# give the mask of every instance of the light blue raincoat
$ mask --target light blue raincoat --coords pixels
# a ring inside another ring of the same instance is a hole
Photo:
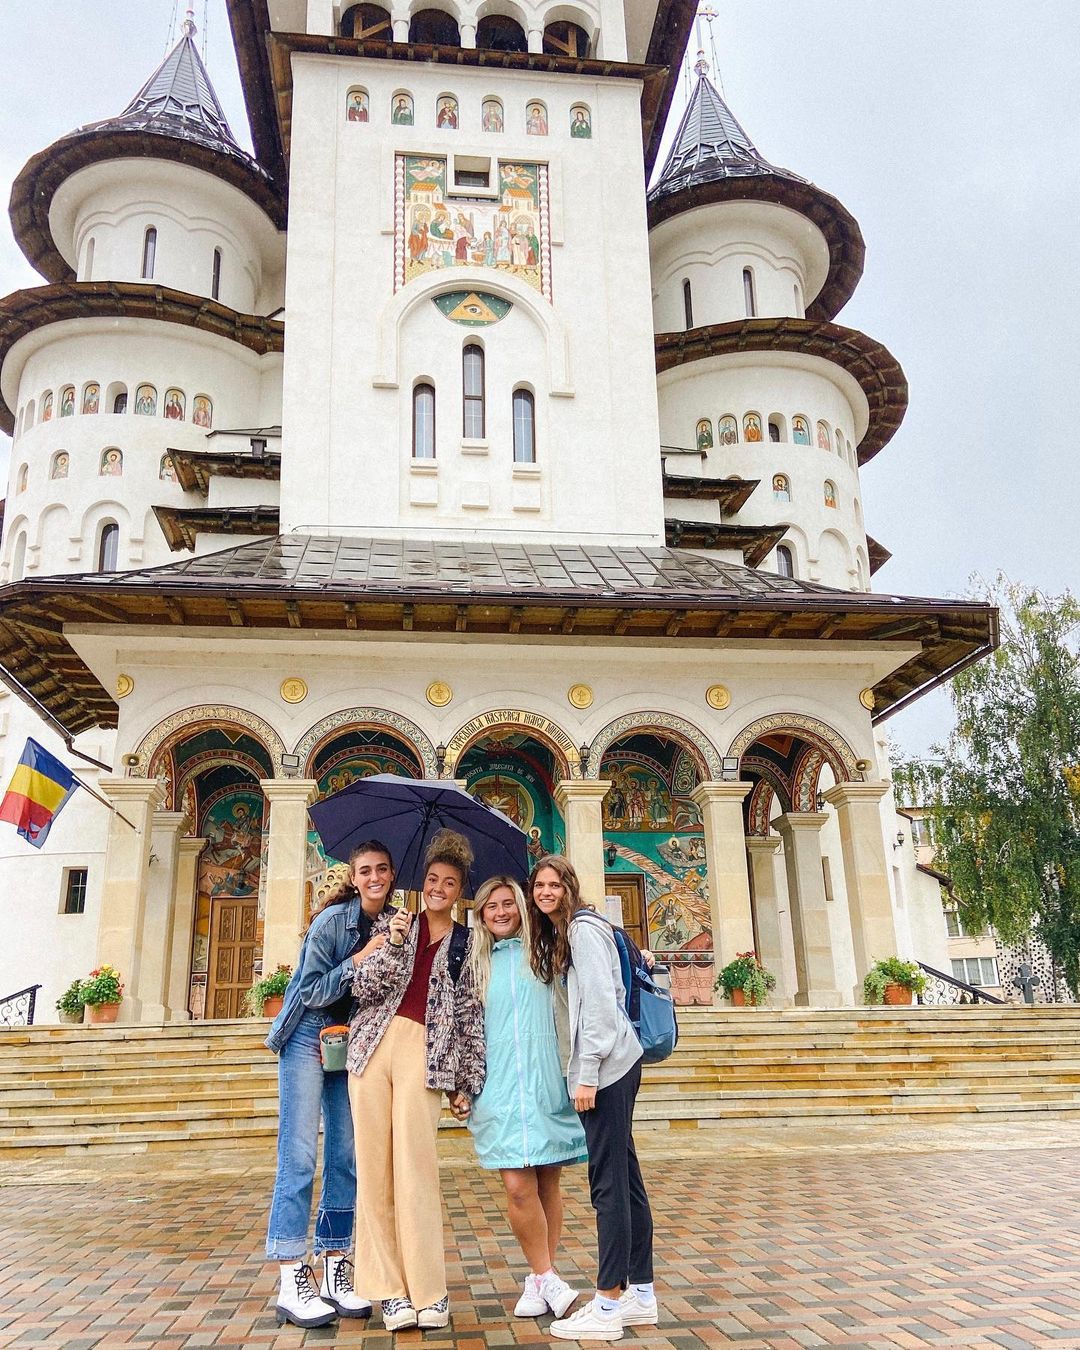
[[[511,1169],[586,1161],[588,1152],[582,1127],[570,1100],[561,1068],[555,1028],[551,987],[536,979],[523,955],[521,938],[517,936],[495,942],[492,952],[491,975],[485,1008],[485,1036],[487,1056],[487,1076],[484,1088],[473,1103],[468,1123],[481,1167],[488,1169]]]

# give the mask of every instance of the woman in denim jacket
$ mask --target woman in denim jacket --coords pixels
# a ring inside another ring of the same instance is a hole
[[[324,904],[309,926],[281,1010],[270,1029],[265,1045],[279,1055],[279,1123],[277,1169],[267,1236],[266,1257],[280,1264],[280,1283],[276,1306],[277,1321],[304,1327],[322,1326],[337,1317],[367,1317],[372,1305],[353,1290],[351,1259],[356,1193],[355,1153],[346,1073],[323,1072],[320,1054],[320,1033],[325,1027],[348,1022],[352,1007],[352,982],[358,966],[381,946],[386,936],[372,937],[372,927],[391,893],[395,871],[388,849],[376,840],[355,849],[348,865],[337,864],[327,872]],[[315,1261],[323,1260],[321,1285],[305,1260],[321,1115],[323,1126],[323,1177],[314,1238]]]
[[[471,935],[451,918],[453,907],[464,891],[473,855],[466,838],[450,830],[440,830],[429,845],[425,859],[424,910],[415,922],[404,908],[379,919],[375,932],[388,938],[375,955],[358,967],[352,984],[358,1005],[351,1024],[347,1066],[355,1129],[363,1121],[364,1145],[357,1159],[359,1205],[356,1246],[359,1278],[366,1292],[381,1301],[384,1326],[388,1332],[416,1326],[426,1329],[445,1327],[449,1320],[436,1137],[444,1090],[458,1111],[483,1088],[486,1068],[483,1007],[465,963]]]

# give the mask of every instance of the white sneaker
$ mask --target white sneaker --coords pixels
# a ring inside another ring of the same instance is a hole
[[[597,1305],[596,1300],[592,1299],[568,1318],[554,1321],[549,1326],[548,1331],[556,1338],[579,1341],[604,1340],[617,1340],[622,1338],[623,1332],[622,1320],[618,1307],[610,1312],[605,1312]]]
[[[302,1328],[312,1328],[325,1325],[337,1318],[338,1314],[334,1306],[320,1299],[314,1269],[302,1261],[282,1264],[279,1289],[275,1310],[278,1325],[289,1323]]]
[[[545,1315],[548,1311],[548,1304],[541,1290],[542,1281],[541,1277],[531,1273],[525,1277],[522,1293],[514,1309],[514,1317],[533,1318]]]
[[[421,1329],[434,1329],[447,1327],[450,1319],[448,1294],[433,1304],[420,1309],[416,1314],[416,1325]]]
[[[579,1296],[579,1291],[575,1290],[552,1270],[548,1274],[541,1278],[539,1291],[544,1301],[556,1318],[562,1318],[570,1307]]]
[[[322,1300],[335,1308],[339,1316],[347,1318],[368,1318],[372,1312],[371,1302],[356,1294],[353,1285],[353,1264],[348,1257],[326,1255],[324,1259],[324,1274],[319,1292]]]
[[[658,1305],[655,1298],[645,1299],[631,1286],[619,1298],[619,1308],[624,1326],[653,1324],[658,1324]]]
[[[385,1330],[391,1331],[415,1328],[418,1324],[416,1311],[410,1300],[406,1298],[395,1297],[381,1301],[381,1308]]]

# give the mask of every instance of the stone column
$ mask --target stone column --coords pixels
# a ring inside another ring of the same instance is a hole
[[[773,822],[783,840],[794,948],[797,984],[794,1001],[797,1006],[818,1007],[836,1007],[842,1002],[837,983],[822,863],[820,832],[828,817],[823,813],[792,813],[777,817]]]
[[[460,46],[464,49],[468,48],[473,50],[476,46],[476,25],[468,22],[464,22],[459,25],[459,32]]]
[[[566,854],[579,874],[583,900],[596,905],[602,912],[605,893],[605,873],[602,803],[612,783],[607,779],[566,779],[555,786],[554,798],[563,814],[566,828]]]
[[[745,841],[748,854],[752,881],[752,898],[757,955],[760,961],[776,976],[777,984],[772,996],[773,1001],[779,1004],[791,1004],[792,992],[788,986],[785,946],[779,911],[780,898],[776,863],[781,844],[780,836],[765,836],[748,836]]]
[[[98,780],[98,791],[116,808],[109,825],[97,944],[97,964],[107,963],[118,969],[125,984],[125,997],[120,1007],[119,1020],[126,1022],[142,1021],[141,964],[154,813],[164,801],[165,789],[156,779],[104,777]]]
[[[307,0],[307,22],[306,31],[311,34],[331,35],[335,33],[333,18],[333,12],[334,8],[332,0]]]
[[[191,1016],[188,1006],[194,919],[197,895],[198,861],[207,842],[206,838],[180,838],[179,843],[174,895],[171,951],[166,994],[167,1015],[171,1021],[188,1021]]]
[[[527,31],[527,50],[531,53],[542,53],[543,49],[543,45],[544,33],[542,28],[534,28]]]
[[[698,785],[690,795],[701,810],[706,856],[714,961],[717,972],[739,952],[754,949],[754,937],[742,802],[754,786],[746,781],[707,781]],[[714,1001],[720,1002],[722,996],[717,992]]]
[[[267,801],[269,815],[263,827],[268,831],[266,865],[263,965],[264,972],[271,972],[280,964],[295,965],[303,926],[303,886],[305,875],[308,828],[308,806],[314,799],[317,788],[316,780],[282,778],[259,782]]]
[[[395,16],[392,20],[393,41],[399,43],[407,43],[409,40],[410,21],[408,17],[400,18]]]
[[[140,993],[143,1000],[142,1020],[146,1022],[162,1022],[169,1020],[167,1009],[167,989],[170,970],[179,839],[186,821],[184,812],[158,812],[153,813],[151,850],[141,957]]]
[[[889,790],[888,782],[844,782],[824,792],[823,796],[836,809],[840,834],[856,971],[855,1002],[861,1002],[863,977],[876,960],[897,954],[897,940],[879,802]]]

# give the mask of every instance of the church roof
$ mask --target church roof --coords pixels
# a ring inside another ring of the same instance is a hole
[[[256,202],[280,229],[284,224],[284,202],[268,173],[236,142],[195,42],[195,25],[189,17],[178,42],[120,114],[82,126],[30,159],[14,182],[9,209],[15,236],[29,262],[51,282],[70,280],[75,274],[53,240],[48,217],[55,192],[68,177],[90,164],[131,157],[166,159],[190,164],[232,184]]]
[[[855,643],[894,646],[896,667],[874,686],[879,717],[895,711],[992,649],[997,643],[996,610],[980,602],[923,599],[850,592],[717,560],[687,549],[564,544],[525,540],[516,543],[286,534],[148,569],[27,579],[0,587],[0,664],[73,733],[95,725],[116,726],[117,702],[70,643],[68,624],[208,629],[329,633],[498,634],[634,642],[693,642],[721,648],[726,641]]]
[[[814,224],[824,237],[829,249],[829,272],[817,297],[808,297],[806,317],[812,320],[832,320],[852,294],[862,274],[866,248],[857,221],[837,199],[794,172],[771,164],[758,150],[710,79],[704,60],[697,61],[697,81],[664,165],[647,196],[650,229],[671,217],[702,206],[725,201],[765,201],[796,211]]]

